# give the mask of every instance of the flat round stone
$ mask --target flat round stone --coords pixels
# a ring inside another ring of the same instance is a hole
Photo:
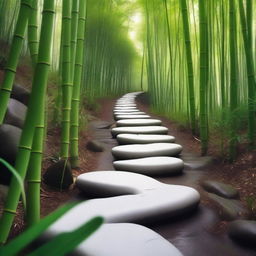
[[[129,103],[125,104],[116,104],[115,107],[136,107],[136,104],[134,103]]]
[[[167,134],[168,132],[168,128],[161,126],[139,126],[137,127],[118,127],[112,128],[111,132],[113,137],[115,137],[119,134],[125,133],[125,134],[129,133],[130,134]],[[131,117],[130,119],[132,119]]]
[[[115,106],[114,110],[115,109],[135,109],[138,107],[134,106]]]
[[[239,196],[238,190],[234,188],[234,187],[228,184],[223,184],[225,183],[209,180],[207,180],[202,182],[202,187],[207,191],[213,193],[222,197],[229,198],[238,198]]]
[[[147,113],[143,112],[125,112],[125,115],[144,115]],[[120,115],[124,115],[124,112],[114,112],[113,116],[114,115],[115,116]]]
[[[256,246],[256,221],[250,220],[238,220],[231,222],[228,228],[228,233],[231,238],[239,243],[250,246]]]
[[[156,119],[125,119],[117,121],[116,125],[117,127],[128,126],[159,126],[163,123],[160,120]]]
[[[175,142],[175,137],[174,137],[170,135],[162,135],[156,134],[158,135],[144,134],[130,134],[127,133],[123,134],[118,134],[117,139],[118,143],[121,144],[142,144],[155,143],[159,143],[163,142],[167,143],[171,143]]]
[[[161,156],[177,156],[182,150],[182,146],[178,144],[170,143],[152,143],[150,144],[139,144],[123,145],[112,148],[112,152],[113,156],[117,159],[133,159],[146,157]]]
[[[115,113],[116,112],[123,112],[121,113],[130,112],[140,112],[140,110],[135,108],[130,108],[132,109],[128,108],[116,108],[112,111]]]
[[[134,115],[131,117],[130,115],[126,114],[121,114],[123,115],[117,115],[115,116],[116,120],[127,119],[143,119],[152,118],[148,115],[140,115],[136,114],[138,115]]]
[[[197,207],[200,199],[199,193],[193,188],[185,186],[165,184],[147,176],[135,173],[120,171],[97,171],[83,174],[78,176],[77,181],[77,186],[86,194],[91,196],[93,192],[97,197],[105,197],[95,199],[87,200],[74,207],[62,216],[47,229],[46,233],[55,235],[64,232],[74,230],[93,217],[98,216],[102,216],[106,223],[111,223],[134,222],[138,223],[142,222],[152,223],[157,220],[178,216],[182,213],[189,212]],[[144,254],[136,254],[140,256]],[[151,240],[146,242],[150,243]]]
[[[138,255],[149,256],[154,256],[158,255],[165,256],[182,256],[181,252],[168,241],[158,234],[152,230],[143,226],[137,224],[127,223],[111,223],[107,224],[103,224],[89,239],[87,239],[80,244],[75,250],[75,255],[86,256],[121,256],[134,256]]]
[[[126,100],[128,99],[124,100],[120,100],[115,103],[118,104],[135,104],[135,102],[132,98],[132,100]]]
[[[173,157],[147,157],[145,158],[136,159],[128,160],[124,160],[114,161],[113,165],[116,170],[123,171],[128,171],[132,172],[139,173],[151,176],[157,175],[174,174],[179,174],[183,171],[184,165],[183,160]]]

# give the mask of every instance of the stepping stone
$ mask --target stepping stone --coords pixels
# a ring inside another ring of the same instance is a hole
[[[85,241],[80,244],[72,254],[83,256],[128,256],[154,256],[158,255],[165,256],[182,256],[181,252],[168,241],[158,234],[152,230],[143,226],[137,224],[123,223],[116,223],[114,224],[104,224],[93,234]],[[47,239],[51,240],[51,236]]]
[[[231,222],[228,228],[228,234],[230,237],[232,239],[237,242],[242,244],[245,245],[256,247],[256,221],[250,220],[238,220]]]
[[[137,107],[135,106],[125,106],[119,107],[121,106],[117,107],[118,106],[114,107],[114,111],[117,110],[124,110],[137,109]]]
[[[125,112],[140,112],[140,110],[135,108],[129,109],[131,108],[117,108],[119,109],[116,108],[112,111],[115,113],[116,112],[120,112],[125,114]]]
[[[250,214],[248,210],[248,209],[245,208],[240,201],[232,199],[227,199],[211,193],[208,193],[209,197],[216,203],[219,209],[219,213],[222,218],[229,221],[231,220],[242,219],[248,217]]]
[[[27,110],[27,106],[20,102],[20,101],[10,98],[4,120],[4,123],[16,126],[22,129],[24,124],[25,119]]]
[[[142,115],[136,114],[138,115],[133,115],[132,117],[128,114],[124,114],[120,115],[116,115],[115,118],[116,120],[127,119],[143,119],[152,118],[148,115]]]
[[[117,127],[128,126],[159,126],[163,123],[160,120],[156,119],[125,119],[117,121],[116,125]]]
[[[15,126],[7,124],[4,124],[0,125],[0,158],[2,158],[12,165],[16,164],[15,163],[16,157],[18,150],[19,143],[22,131],[21,129]],[[10,171],[2,164],[0,164],[0,183],[5,185],[9,185],[12,175]]]
[[[64,189],[68,189],[73,182],[72,170],[70,164],[65,160],[59,160],[59,161],[55,163],[48,167],[46,171],[43,176],[44,180],[44,183],[50,186],[57,188],[61,190]]]
[[[121,112],[114,112],[113,115],[115,116],[122,115],[126,114],[124,115],[144,115],[147,113],[143,112],[125,112],[127,113]]]
[[[207,180],[202,183],[202,187],[207,191],[213,193],[222,197],[229,198],[237,198],[239,197],[239,193],[238,192],[235,188],[230,185],[215,181]]]
[[[30,93],[27,89],[22,86],[18,84],[14,84],[12,90],[11,94],[11,98],[15,99],[24,104],[24,105],[28,105]]]
[[[127,104],[116,104],[115,107],[134,107],[138,106],[134,103],[131,103]]]
[[[159,135],[141,134],[130,134],[127,133],[123,134],[118,134],[117,139],[118,143],[121,144],[142,144],[155,143],[159,143],[163,142],[167,143],[171,143],[175,142],[175,137],[174,137],[170,135]]]
[[[72,230],[80,226],[88,220],[95,216],[102,216],[106,223],[130,222],[133,223],[152,223],[157,220],[163,220],[163,218],[168,218],[178,216],[182,213],[189,213],[197,207],[200,199],[200,195],[195,189],[185,186],[164,184],[154,179],[144,175],[129,172],[109,171],[97,171],[83,174],[77,177],[77,186],[86,194],[94,195],[102,198],[87,200],[74,207],[49,227],[46,233],[55,235],[63,232]],[[131,247],[131,244],[127,244]]]
[[[115,161],[114,160],[113,165],[116,170],[123,171],[128,171],[132,172],[139,173],[151,176],[157,175],[176,174],[180,174],[184,168],[184,164],[182,160],[178,158],[172,157],[146,157],[146,158],[127,160],[123,160]]]
[[[129,133],[130,134],[167,134],[168,132],[168,128],[161,126],[140,126],[138,127],[120,127],[112,128],[111,133],[113,137],[115,137],[119,134],[125,133],[125,134]]]
[[[93,121],[91,125],[93,125],[91,126],[97,129],[108,129],[115,123],[111,122],[104,121],[100,121],[96,120],[98,121]]]
[[[117,146],[113,148],[112,147],[112,152],[113,156],[117,159],[133,159],[146,157],[161,156],[177,156],[182,150],[182,146],[178,144],[170,143],[153,143],[149,144],[134,144]]]
[[[86,146],[87,149],[93,152],[103,152],[105,149],[104,144],[97,140],[92,140],[88,142]]]

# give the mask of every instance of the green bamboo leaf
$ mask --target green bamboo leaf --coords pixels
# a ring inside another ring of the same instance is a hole
[[[18,172],[15,169],[15,168],[6,161],[4,159],[0,158],[0,163],[1,163],[7,167],[8,169],[13,175],[17,180],[21,190],[21,194],[23,202],[24,209],[26,210],[26,197],[25,193],[24,184],[22,179]]]
[[[30,254],[27,256],[57,256],[55,255],[61,256],[71,252],[83,241],[89,237],[92,234],[101,226],[103,222],[103,218],[101,217],[96,217],[90,220],[79,228],[71,232],[64,233],[59,235],[54,238],[49,242],[38,249],[34,251]]]
[[[15,255],[23,249],[30,243],[33,241],[44,231],[54,222],[78,203],[71,203],[67,204],[52,213],[43,219],[37,224],[28,229],[16,238],[11,241],[6,245],[4,247],[0,247],[0,255],[3,256],[10,256]]]

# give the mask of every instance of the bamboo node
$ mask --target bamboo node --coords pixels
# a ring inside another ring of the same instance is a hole
[[[23,149],[31,151],[31,147],[25,146],[20,145],[19,148],[19,149]]]
[[[63,86],[68,86],[72,87],[74,85],[71,83],[63,83],[62,86],[65,87]]]
[[[62,19],[65,20],[71,20],[71,16],[62,16]]]
[[[5,70],[8,71],[15,73],[16,73],[16,69],[14,69],[10,67],[5,67]]]
[[[19,38],[23,40],[24,38],[24,36],[23,35],[15,34],[14,33],[14,37]]]
[[[26,2],[21,2],[21,4],[19,5],[30,8],[31,9],[32,9],[32,5]]]
[[[27,180],[27,183],[41,183],[41,180]]]
[[[47,62],[39,61],[36,63],[38,64],[50,66],[51,64]]]
[[[31,28],[37,28],[39,27],[35,24],[29,24],[28,27]]]
[[[10,92],[11,94],[12,90],[8,88],[7,88],[1,88],[2,91]]]
[[[16,210],[13,210],[5,208],[4,210],[3,208],[3,212],[10,213],[10,214],[14,214],[15,215],[16,214]]]
[[[49,13],[54,14],[56,12],[54,10],[50,9],[44,9],[42,13]]]

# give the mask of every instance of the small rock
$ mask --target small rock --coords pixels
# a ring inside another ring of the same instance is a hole
[[[109,129],[113,124],[113,122],[101,121],[95,121],[94,124],[95,128],[100,129]]]
[[[4,124],[0,125],[0,158],[2,158],[8,162],[9,164],[14,165],[18,149],[19,142],[22,130],[20,128],[7,124]],[[0,164],[0,183],[5,185],[9,185],[12,175],[11,173],[4,165]]]
[[[232,221],[230,220],[242,219],[247,218],[250,214],[248,210],[248,209],[245,208],[240,201],[232,199],[227,199],[211,193],[208,193],[209,197],[215,202],[220,210],[219,215],[220,213],[220,217],[221,217],[225,220]]]
[[[43,176],[45,184],[55,187],[59,189],[68,189],[73,182],[73,178],[70,164],[68,161],[64,160],[60,160],[49,167],[48,168]]]
[[[238,190],[237,190],[232,186],[231,185],[215,181],[207,180],[201,184],[204,189],[209,192],[213,193],[222,197],[233,199],[231,198],[238,198],[239,196]]]
[[[13,87],[11,94],[11,98],[15,99],[26,105],[28,105],[28,104],[30,93],[28,90],[20,85],[16,84],[14,84]]]
[[[22,129],[24,124],[25,119],[27,110],[27,107],[22,103],[16,100],[11,98],[9,101],[6,114],[5,113],[4,123],[16,126]]]
[[[86,146],[88,150],[92,151],[93,152],[103,152],[105,149],[104,145],[100,142],[96,140],[92,140],[88,142]]]
[[[228,228],[228,233],[230,237],[230,238],[239,243],[250,246],[256,247],[256,221],[248,220],[237,220],[232,222],[231,222]]]

